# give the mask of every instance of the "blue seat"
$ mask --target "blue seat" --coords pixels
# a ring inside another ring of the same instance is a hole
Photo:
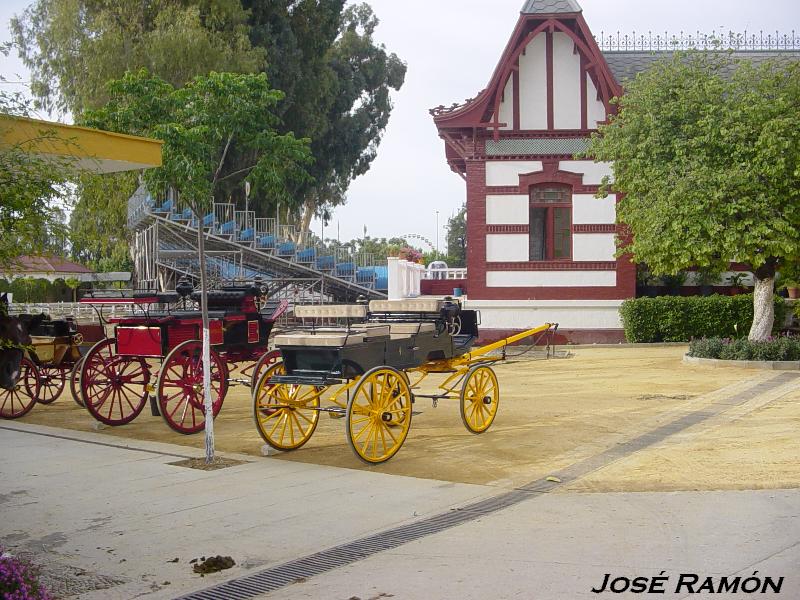
[[[316,248],[307,248],[302,250],[298,251],[297,256],[297,261],[304,263],[314,263],[316,256]]]
[[[375,289],[377,290],[384,291],[388,290],[388,276],[378,276],[375,281]]]
[[[251,228],[247,228],[249,229],[242,230],[239,235],[239,241],[254,241],[254,230]]]
[[[203,227],[211,227],[214,223],[214,215],[213,213],[209,213],[204,217],[202,221]]]
[[[335,272],[338,277],[352,277],[355,273],[355,264],[351,262],[344,262],[336,265]]]
[[[279,256],[294,256],[295,254],[296,246],[294,242],[281,242],[277,247],[277,252]]]
[[[236,221],[229,221],[221,225],[219,232],[220,235],[231,235],[235,233],[236,227]]]
[[[268,249],[275,249],[275,237],[272,235],[267,235],[259,238],[257,244],[259,248]]]
[[[358,268],[356,272],[356,283],[371,284],[376,280],[376,276],[374,268],[370,267],[366,267],[362,268]]]
[[[164,202],[161,206],[154,208],[154,212],[163,213],[167,213],[171,212],[174,208],[174,201],[170,199]]]
[[[335,261],[334,256],[321,256],[316,259],[316,268],[320,270],[330,271],[334,269],[335,265]]]

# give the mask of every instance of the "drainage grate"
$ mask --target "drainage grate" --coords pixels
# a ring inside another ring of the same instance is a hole
[[[784,373],[742,391],[730,398],[686,415],[644,434],[570,466],[554,474],[558,481],[539,479],[514,490],[408,524],[397,527],[276,566],[252,575],[232,580],[207,589],[183,596],[178,600],[243,600],[255,597],[359,561],[373,555],[437,533],[510,507],[537,495],[544,494],[663,440],[672,435],[719,414],[733,406],[743,403],[798,378],[795,374]]]

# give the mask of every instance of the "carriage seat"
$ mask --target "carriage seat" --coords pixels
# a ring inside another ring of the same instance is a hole
[[[257,290],[254,288],[243,288],[234,290],[213,290],[207,292],[207,298],[209,306],[239,306],[245,298],[257,296]],[[201,295],[200,291],[195,291],[191,293],[191,299],[197,302],[201,300]]]
[[[363,304],[331,304],[327,305],[296,305],[294,308],[294,315],[298,318],[335,318],[364,319],[367,315],[367,306]]]
[[[279,347],[284,346],[336,347],[340,347],[360,344],[365,341],[365,334],[342,331],[319,331],[315,332],[301,331],[295,331],[275,336],[275,346]]]
[[[393,300],[372,300],[369,304],[369,311],[375,313],[436,313],[438,314],[443,306],[444,302],[440,299],[418,298],[413,299]]]
[[[435,324],[431,322],[422,322],[418,323],[410,322],[405,323],[390,323],[390,330],[391,334],[410,335],[420,334],[435,333]]]

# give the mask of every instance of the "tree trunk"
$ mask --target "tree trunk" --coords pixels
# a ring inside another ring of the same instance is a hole
[[[753,296],[754,308],[754,317],[748,339],[752,341],[764,341],[771,335],[775,317],[774,310],[773,293],[775,277],[775,265],[765,265],[754,272],[755,287]]]
[[[312,200],[307,200],[304,205],[303,215],[302,216],[298,233],[299,237],[298,242],[301,243],[306,239],[309,234],[310,224],[316,208],[316,203]]]
[[[210,354],[210,343],[209,320],[207,301],[206,263],[204,251],[204,234],[202,221],[196,209],[195,216],[198,221],[198,243],[200,278],[202,330],[202,358],[205,430],[206,463],[211,464],[214,459],[214,430],[213,411],[211,395],[210,374],[211,367]]]

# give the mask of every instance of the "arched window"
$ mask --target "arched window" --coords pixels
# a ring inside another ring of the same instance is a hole
[[[572,237],[571,233],[572,217],[572,189],[569,185],[557,184],[541,184],[530,187],[530,221],[529,260],[534,261],[559,260],[570,260],[572,255]]]

